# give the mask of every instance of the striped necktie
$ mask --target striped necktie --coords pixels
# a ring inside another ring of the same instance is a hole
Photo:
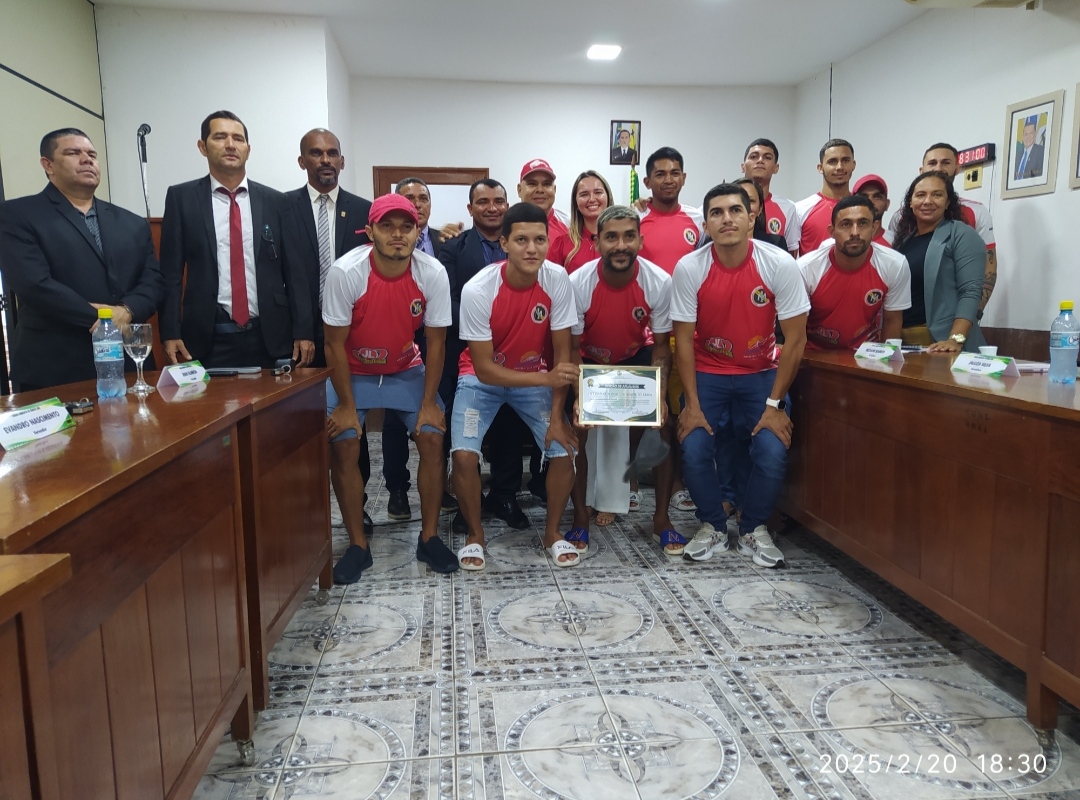
[[[318,199],[319,209],[317,227],[317,232],[319,247],[320,276],[319,289],[320,306],[321,308],[324,289],[328,272],[333,260],[329,229],[329,220],[328,207],[329,195],[321,194]]]

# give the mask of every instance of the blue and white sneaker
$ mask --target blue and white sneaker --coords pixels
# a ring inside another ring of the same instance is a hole
[[[754,563],[760,566],[768,568],[776,568],[785,562],[784,555],[774,543],[765,525],[759,525],[753,532],[742,534],[738,540],[738,548],[740,553],[751,556]]]
[[[706,522],[702,525],[693,538],[685,547],[683,554],[685,558],[696,561],[708,561],[715,552],[726,552],[731,548],[727,532],[718,532],[710,523]]]

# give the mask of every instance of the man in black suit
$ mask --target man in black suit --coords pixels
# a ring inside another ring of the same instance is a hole
[[[0,269],[5,283],[17,296],[19,316],[11,348],[13,377],[20,392],[96,378],[90,330],[98,323],[98,308],[112,307],[114,324],[143,323],[155,313],[165,290],[146,220],[94,196],[101,178],[96,149],[84,132],[70,128],[49,132],[40,143],[40,162],[50,182],[41,193],[0,203]],[[153,370],[152,356],[147,363]]]
[[[1019,180],[1037,177],[1041,177],[1043,173],[1044,145],[1036,143],[1038,117],[1033,117],[1026,118],[1022,134],[1022,142],[1017,142],[1015,148],[1015,179]]]
[[[161,267],[165,280],[165,299],[160,313],[162,338],[166,354],[173,363],[195,359],[210,367],[250,366],[273,367],[275,360],[291,357],[299,367],[310,363],[314,355],[313,302],[310,294],[319,288],[309,286],[301,258],[296,253],[296,218],[284,194],[247,179],[245,165],[251,150],[246,127],[232,111],[216,111],[203,120],[198,148],[208,162],[209,176],[168,188],[161,237]]]
[[[315,349],[312,366],[326,366],[321,306],[326,274],[333,261],[360,245],[370,243],[365,232],[371,202],[339,187],[339,176],[345,164],[339,140],[334,134],[319,127],[308,132],[300,142],[299,166],[308,174],[308,184],[285,194],[292,205],[301,232],[296,249],[303,260],[311,293]]]
[[[420,237],[416,249],[438,258],[441,247],[445,239],[441,232],[430,230],[429,221],[431,209],[431,200],[429,188],[422,179],[415,177],[408,177],[398,182],[394,191],[412,202],[416,209],[419,217]]]
[[[630,132],[625,129],[619,129],[617,136],[617,146],[612,148],[610,164],[637,164],[637,153],[635,149],[630,146]]]
[[[491,179],[481,179],[470,187],[468,212],[473,220],[473,227],[460,236],[444,242],[439,258],[447,269],[450,285],[453,323],[447,334],[446,369],[452,369],[452,375],[444,375],[444,384],[449,378],[456,387],[458,358],[467,344],[460,339],[460,305],[463,286],[486,266],[507,259],[500,242],[503,218],[508,208],[506,191],[502,184]],[[491,478],[488,495],[484,501],[484,509],[505,521],[511,528],[522,529],[528,527],[528,520],[515,499],[523,477],[522,446],[526,435],[531,436],[527,427],[509,406],[504,406],[497,414],[486,438],[490,458]],[[467,526],[459,513],[452,524],[458,533]],[[538,467],[529,486],[537,479]]]

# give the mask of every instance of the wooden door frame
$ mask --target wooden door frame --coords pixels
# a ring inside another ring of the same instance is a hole
[[[374,194],[378,197],[392,192],[397,183],[405,178],[416,177],[430,185],[470,185],[476,181],[489,177],[489,168],[439,167],[373,166],[372,170]]]

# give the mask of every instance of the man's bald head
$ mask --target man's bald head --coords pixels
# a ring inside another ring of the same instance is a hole
[[[339,174],[344,167],[344,159],[338,137],[326,129],[317,128],[310,131],[303,136],[300,143],[300,155],[298,159],[299,166],[307,172],[309,184],[321,193],[329,192],[337,186]]]

